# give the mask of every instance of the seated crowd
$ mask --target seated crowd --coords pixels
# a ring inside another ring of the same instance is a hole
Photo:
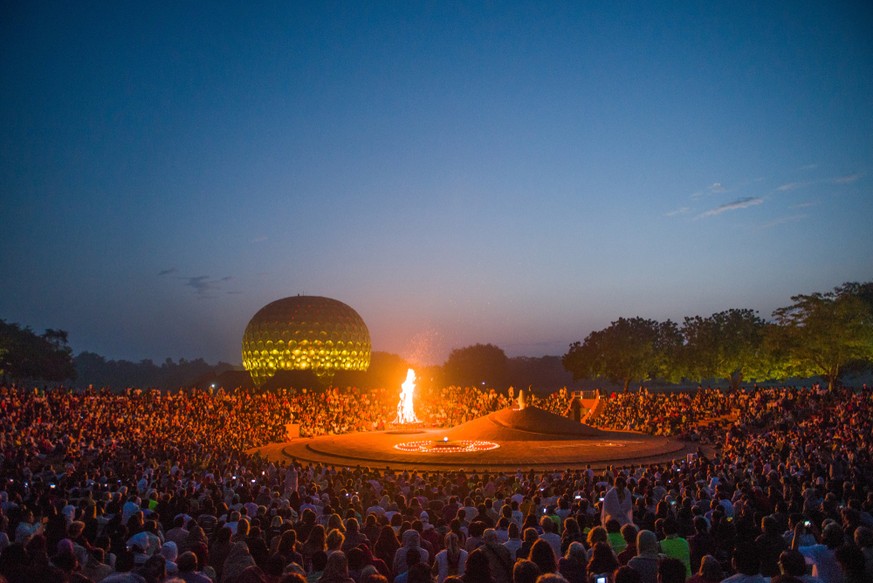
[[[673,462],[540,472],[522,469],[506,475],[475,471],[409,472],[268,461],[245,450],[283,439],[286,422],[299,421],[303,435],[380,429],[394,416],[397,393],[331,389],[325,392],[180,391],[172,394],[133,390],[119,395],[101,391],[36,391],[0,386],[0,582],[17,583],[60,581],[243,583],[247,582],[342,583],[718,583],[854,583],[873,579],[873,392],[769,387],[725,392],[710,389],[667,397],[648,391],[611,397],[598,424],[708,441],[719,446]],[[419,417],[433,426],[451,426],[511,404],[508,395],[449,386],[424,402]],[[533,404],[558,412],[568,408],[565,390]],[[733,423],[699,424],[730,413]]]

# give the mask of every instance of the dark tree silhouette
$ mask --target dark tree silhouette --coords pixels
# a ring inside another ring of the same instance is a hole
[[[503,350],[492,344],[477,344],[472,346],[456,349],[451,352],[443,367],[444,383],[465,386],[487,387],[501,389],[508,387],[508,359]]]
[[[621,383],[626,391],[633,380],[643,381],[671,376],[675,367],[671,361],[681,343],[676,324],[669,320],[663,323],[638,317],[630,318],[620,318],[604,329],[590,333],[582,343],[574,342],[563,358],[564,367],[577,379],[587,377],[605,378],[612,382]]]
[[[57,382],[74,379],[76,374],[72,358],[72,351],[68,344],[67,331],[48,329],[41,336],[35,333],[28,327],[23,328],[17,324],[0,320],[0,374],[15,380],[39,380]]]

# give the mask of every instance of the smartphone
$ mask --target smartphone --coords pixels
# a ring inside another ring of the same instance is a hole
[[[811,521],[807,520],[805,522],[804,520],[804,525],[806,528],[810,528],[812,525]]]
[[[600,575],[595,577],[595,583],[607,583],[607,577],[603,575]]]

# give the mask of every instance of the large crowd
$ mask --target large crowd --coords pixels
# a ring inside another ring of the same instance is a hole
[[[0,577],[9,583],[69,582],[326,583],[741,583],[856,583],[873,579],[873,392],[782,387],[666,394],[644,391],[610,396],[594,421],[598,425],[680,437],[714,445],[674,462],[545,472],[402,472],[268,461],[245,450],[284,439],[286,423],[296,422],[304,436],[384,429],[396,413],[397,391],[362,392],[356,389],[253,391],[109,391],[33,390],[0,386]],[[449,386],[423,394],[415,413],[427,425],[452,426],[512,404],[509,394]],[[570,409],[566,390],[532,403],[560,414]]]
[[[701,388],[693,392],[651,392],[644,388],[637,392],[614,393],[605,402],[605,406],[593,421],[596,426],[625,430],[639,431],[656,435],[675,435],[683,432],[703,421],[717,417],[731,414],[736,410],[745,410],[747,392],[743,391],[734,393],[727,393],[719,389]]]

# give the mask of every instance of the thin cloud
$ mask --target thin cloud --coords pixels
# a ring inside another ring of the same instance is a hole
[[[779,186],[775,189],[778,192],[786,192],[798,189],[808,185],[810,183],[798,182],[789,182],[791,183],[786,183]]]
[[[211,276],[202,275],[191,277],[182,277],[185,281],[184,285],[193,289],[198,297],[203,299],[216,297],[213,293],[221,290],[222,284],[233,279],[231,275],[218,279],[211,278]]]
[[[727,192],[724,186],[719,182],[715,182],[710,185],[706,187],[702,190],[695,192],[691,194],[691,198],[698,198],[705,195],[720,194]]]
[[[212,290],[216,282],[210,279],[210,277],[204,275],[202,276],[188,277],[185,285],[194,289],[198,295],[203,295]]]
[[[691,211],[691,207],[680,207],[669,212],[665,213],[665,216],[670,217],[687,214]]]
[[[848,175],[839,177],[833,179],[833,183],[838,184],[850,184],[855,182],[860,179],[863,175],[863,173],[856,173]]]
[[[804,219],[809,215],[803,214],[798,214],[779,218],[764,224],[760,225],[760,229],[766,229],[789,223],[794,223]]]
[[[808,201],[800,203],[790,206],[790,208],[795,209],[800,209],[807,208],[815,206],[820,203],[815,202]]]
[[[720,215],[725,212],[738,210],[762,204],[765,200],[760,197],[746,197],[727,203],[723,204],[715,208],[709,210],[697,216],[697,218],[703,218]]]
[[[163,270],[158,273],[158,276],[164,276],[176,273],[178,269],[174,268],[169,268]]]

